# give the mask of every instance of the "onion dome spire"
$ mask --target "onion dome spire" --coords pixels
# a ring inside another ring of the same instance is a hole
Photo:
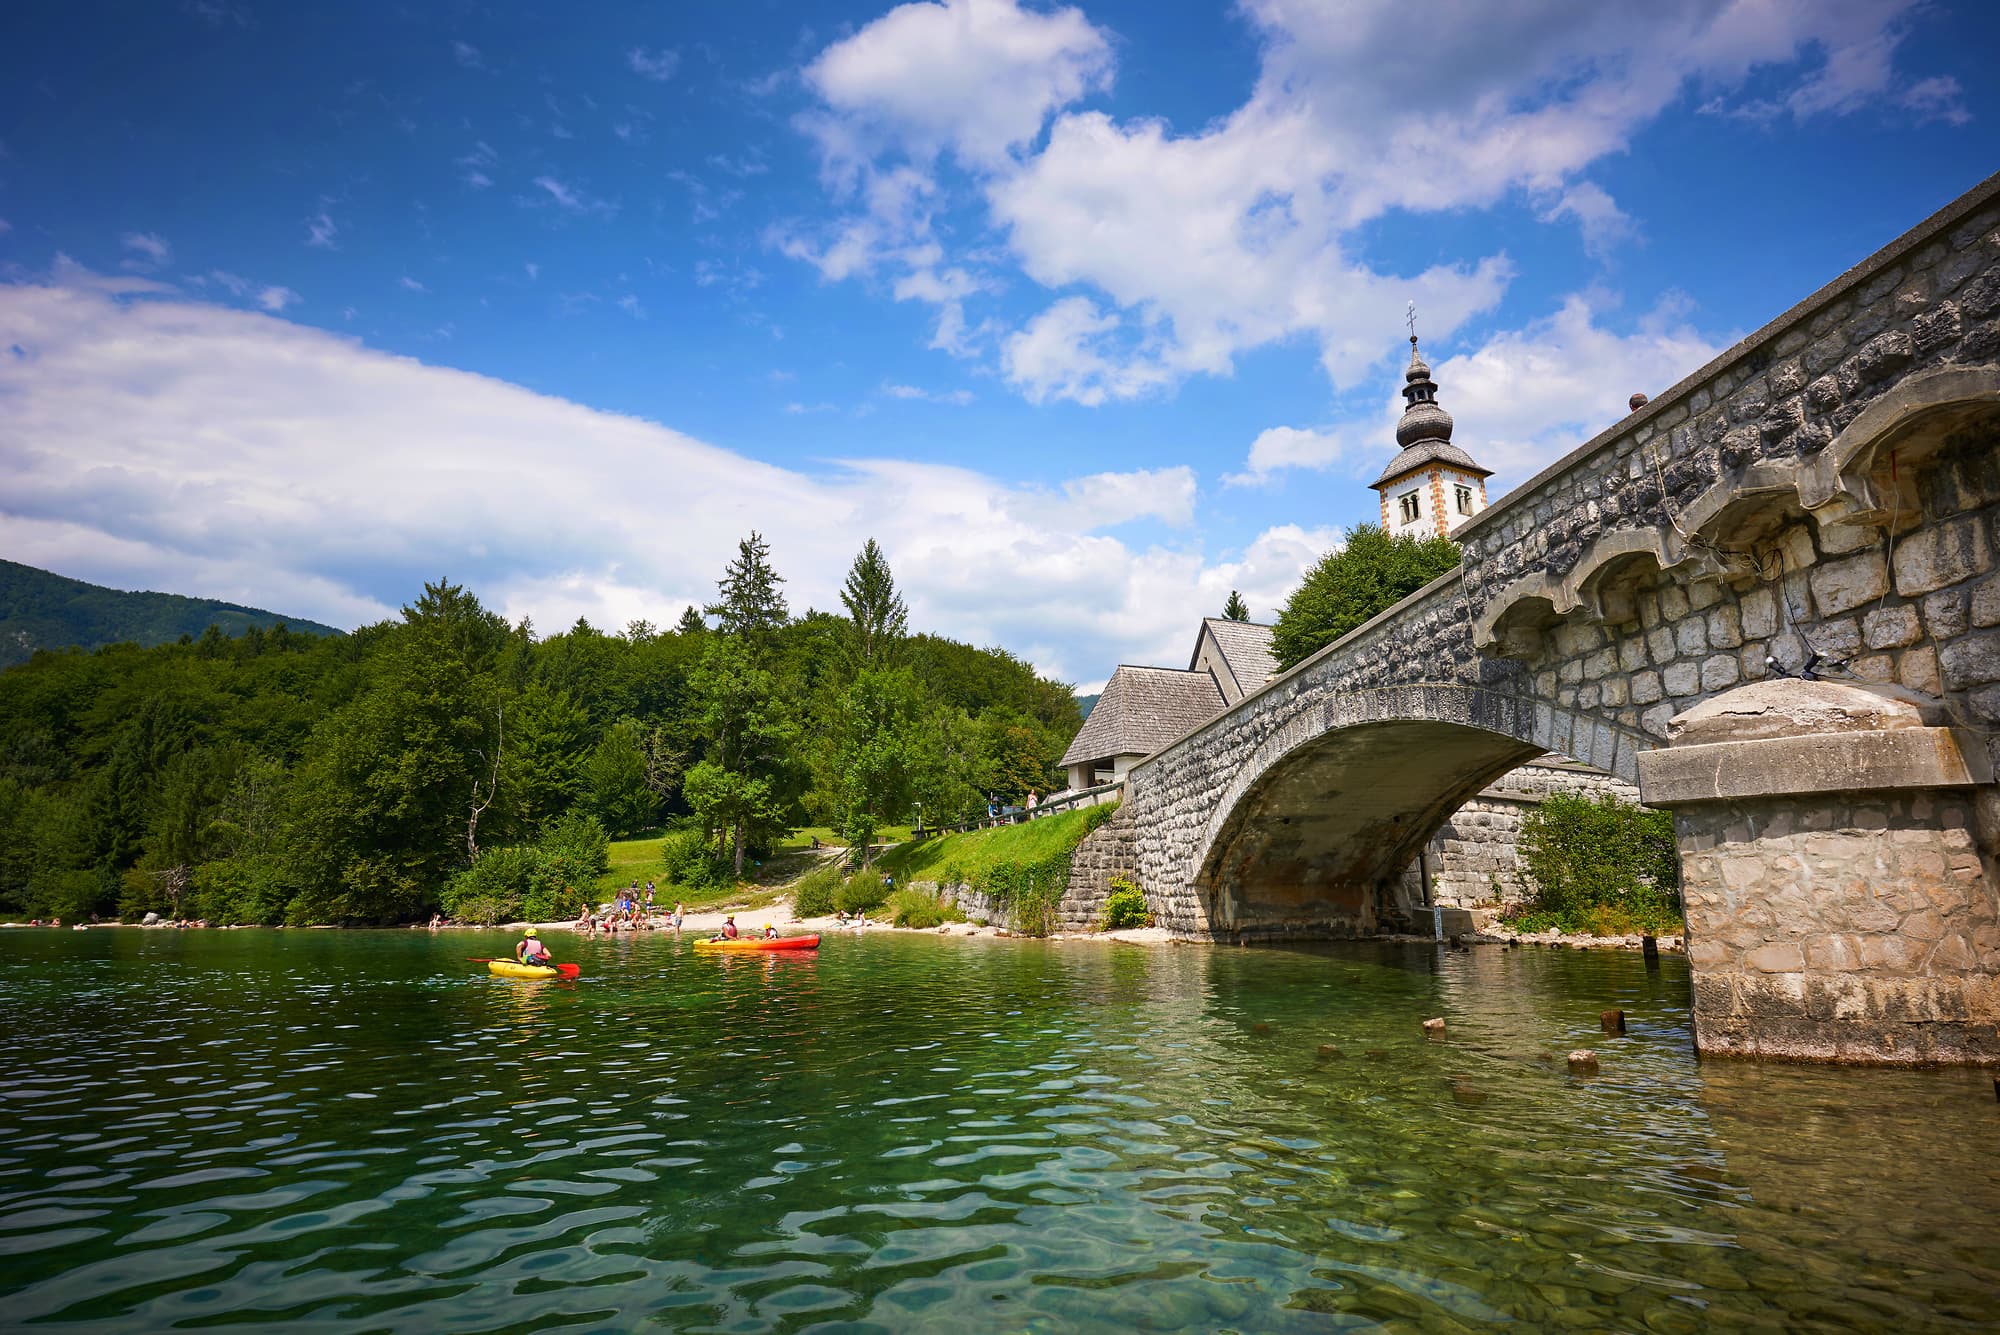
[[[1396,428],[1396,437],[1399,445],[1405,448],[1424,440],[1450,442],[1454,419],[1436,403],[1437,386],[1431,378],[1430,368],[1419,353],[1417,337],[1413,331],[1410,337],[1412,353],[1402,392],[1407,404]]]

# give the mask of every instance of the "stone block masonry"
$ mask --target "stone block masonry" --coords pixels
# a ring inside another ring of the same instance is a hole
[[[1641,758],[1646,800],[1673,809],[1680,848],[1698,1047],[1709,1053],[1873,1064],[1986,1063],[2000,1061],[2000,903],[1974,833],[1973,788],[1990,778],[1977,750],[1968,764],[1952,729],[1933,726],[1914,697],[1825,682],[1783,681],[1740,688],[1674,719],[1674,745]]]

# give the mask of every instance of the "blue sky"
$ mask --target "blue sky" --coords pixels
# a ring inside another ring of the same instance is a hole
[[[265,0],[100,5],[27,1],[0,19],[0,554],[109,584],[227,597],[350,626],[386,613],[442,573],[539,626],[669,619],[704,596],[743,532],[764,530],[797,606],[825,605],[863,537],[884,542],[921,627],[1011,649],[1088,688],[1120,661],[1173,661],[1234,586],[1268,619],[1305,565],[1376,507],[1366,484],[1388,456],[1408,301],[1463,443],[1507,487],[1621,415],[1633,389],[1657,391],[1998,168],[1994,7],[1899,0],[1692,0],[1633,8],[1551,1],[1175,3],[304,5]]]

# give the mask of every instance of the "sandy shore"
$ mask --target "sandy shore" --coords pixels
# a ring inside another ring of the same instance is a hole
[[[896,932],[915,935],[975,937],[1009,937],[1019,935],[1004,927],[966,923],[948,923],[936,928],[902,928],[878,919],[840,921],[830,916],[793,920],[789,900],[781,900],[761,908],[738,910],[719,909],[685,913],[681,933],[685,937],[712,936],[720,931],[726,918],[733,915],[743,935],[760,934],[768,922],[782,935]],[[1578,949],[1643,949],[1640,936],[1590,937],[1557,932],[1526,934],[1490,929],[1463,940],[1471,944],[1529,944]],[[1182,944],[1164,928],[1148,927],[1089,933],[1056,933],[1045,940],[1105,942],[1156,946]],[[520,931],[531,925],[554,939],[589,935],[570,920],[537,923],[515,922],[488,927],[453,923],[442,931]],[[1684,940],[1677,936],[1659,938],[1658,949],[1669,954],[1684,951]],[[671,932],[666,914],[660,914],[654,932]],[[96,923],[85,925],[93,930],[138,924]],[[1382,940],[1429,941],[1428,937],[1381,937]],[[0,928],[30,926],[26,923],[0,922]],[[151,930],[174,930],[172,923],[160,923]],[[306,930],[339,930],[331,927]]]

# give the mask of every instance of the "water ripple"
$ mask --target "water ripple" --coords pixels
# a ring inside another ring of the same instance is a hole
[[[497,940],[416,933],[12,934],[14,968],[0,973],[0,1027],[37,1036],[0,1079],[0,1288],[12,1326],[100,1333],[246,1324],[270,1331],[907,1331],[1477,1329],[1995,1329],[2000,1260],[1990,1095],[1970,1073],[1862,1073],[1695,1063],[1688,1052],[1685,972],[1603,952],[1129,950],[1026,942],[839,939],[810,960],[705,960],[669,937],[572,944],[586,972],[577,985],[520,986],[479,973],[459,956],[504,951]],[[1588,1043],[1606,1053],[1602,1077],[1572,1080],[1554,1054]],[[1626,1009],[1626,1037],[1598,1034],[1597,1011]],[[1415,1019],[1446,1014],[1449,1041],[1425,1041]]]

